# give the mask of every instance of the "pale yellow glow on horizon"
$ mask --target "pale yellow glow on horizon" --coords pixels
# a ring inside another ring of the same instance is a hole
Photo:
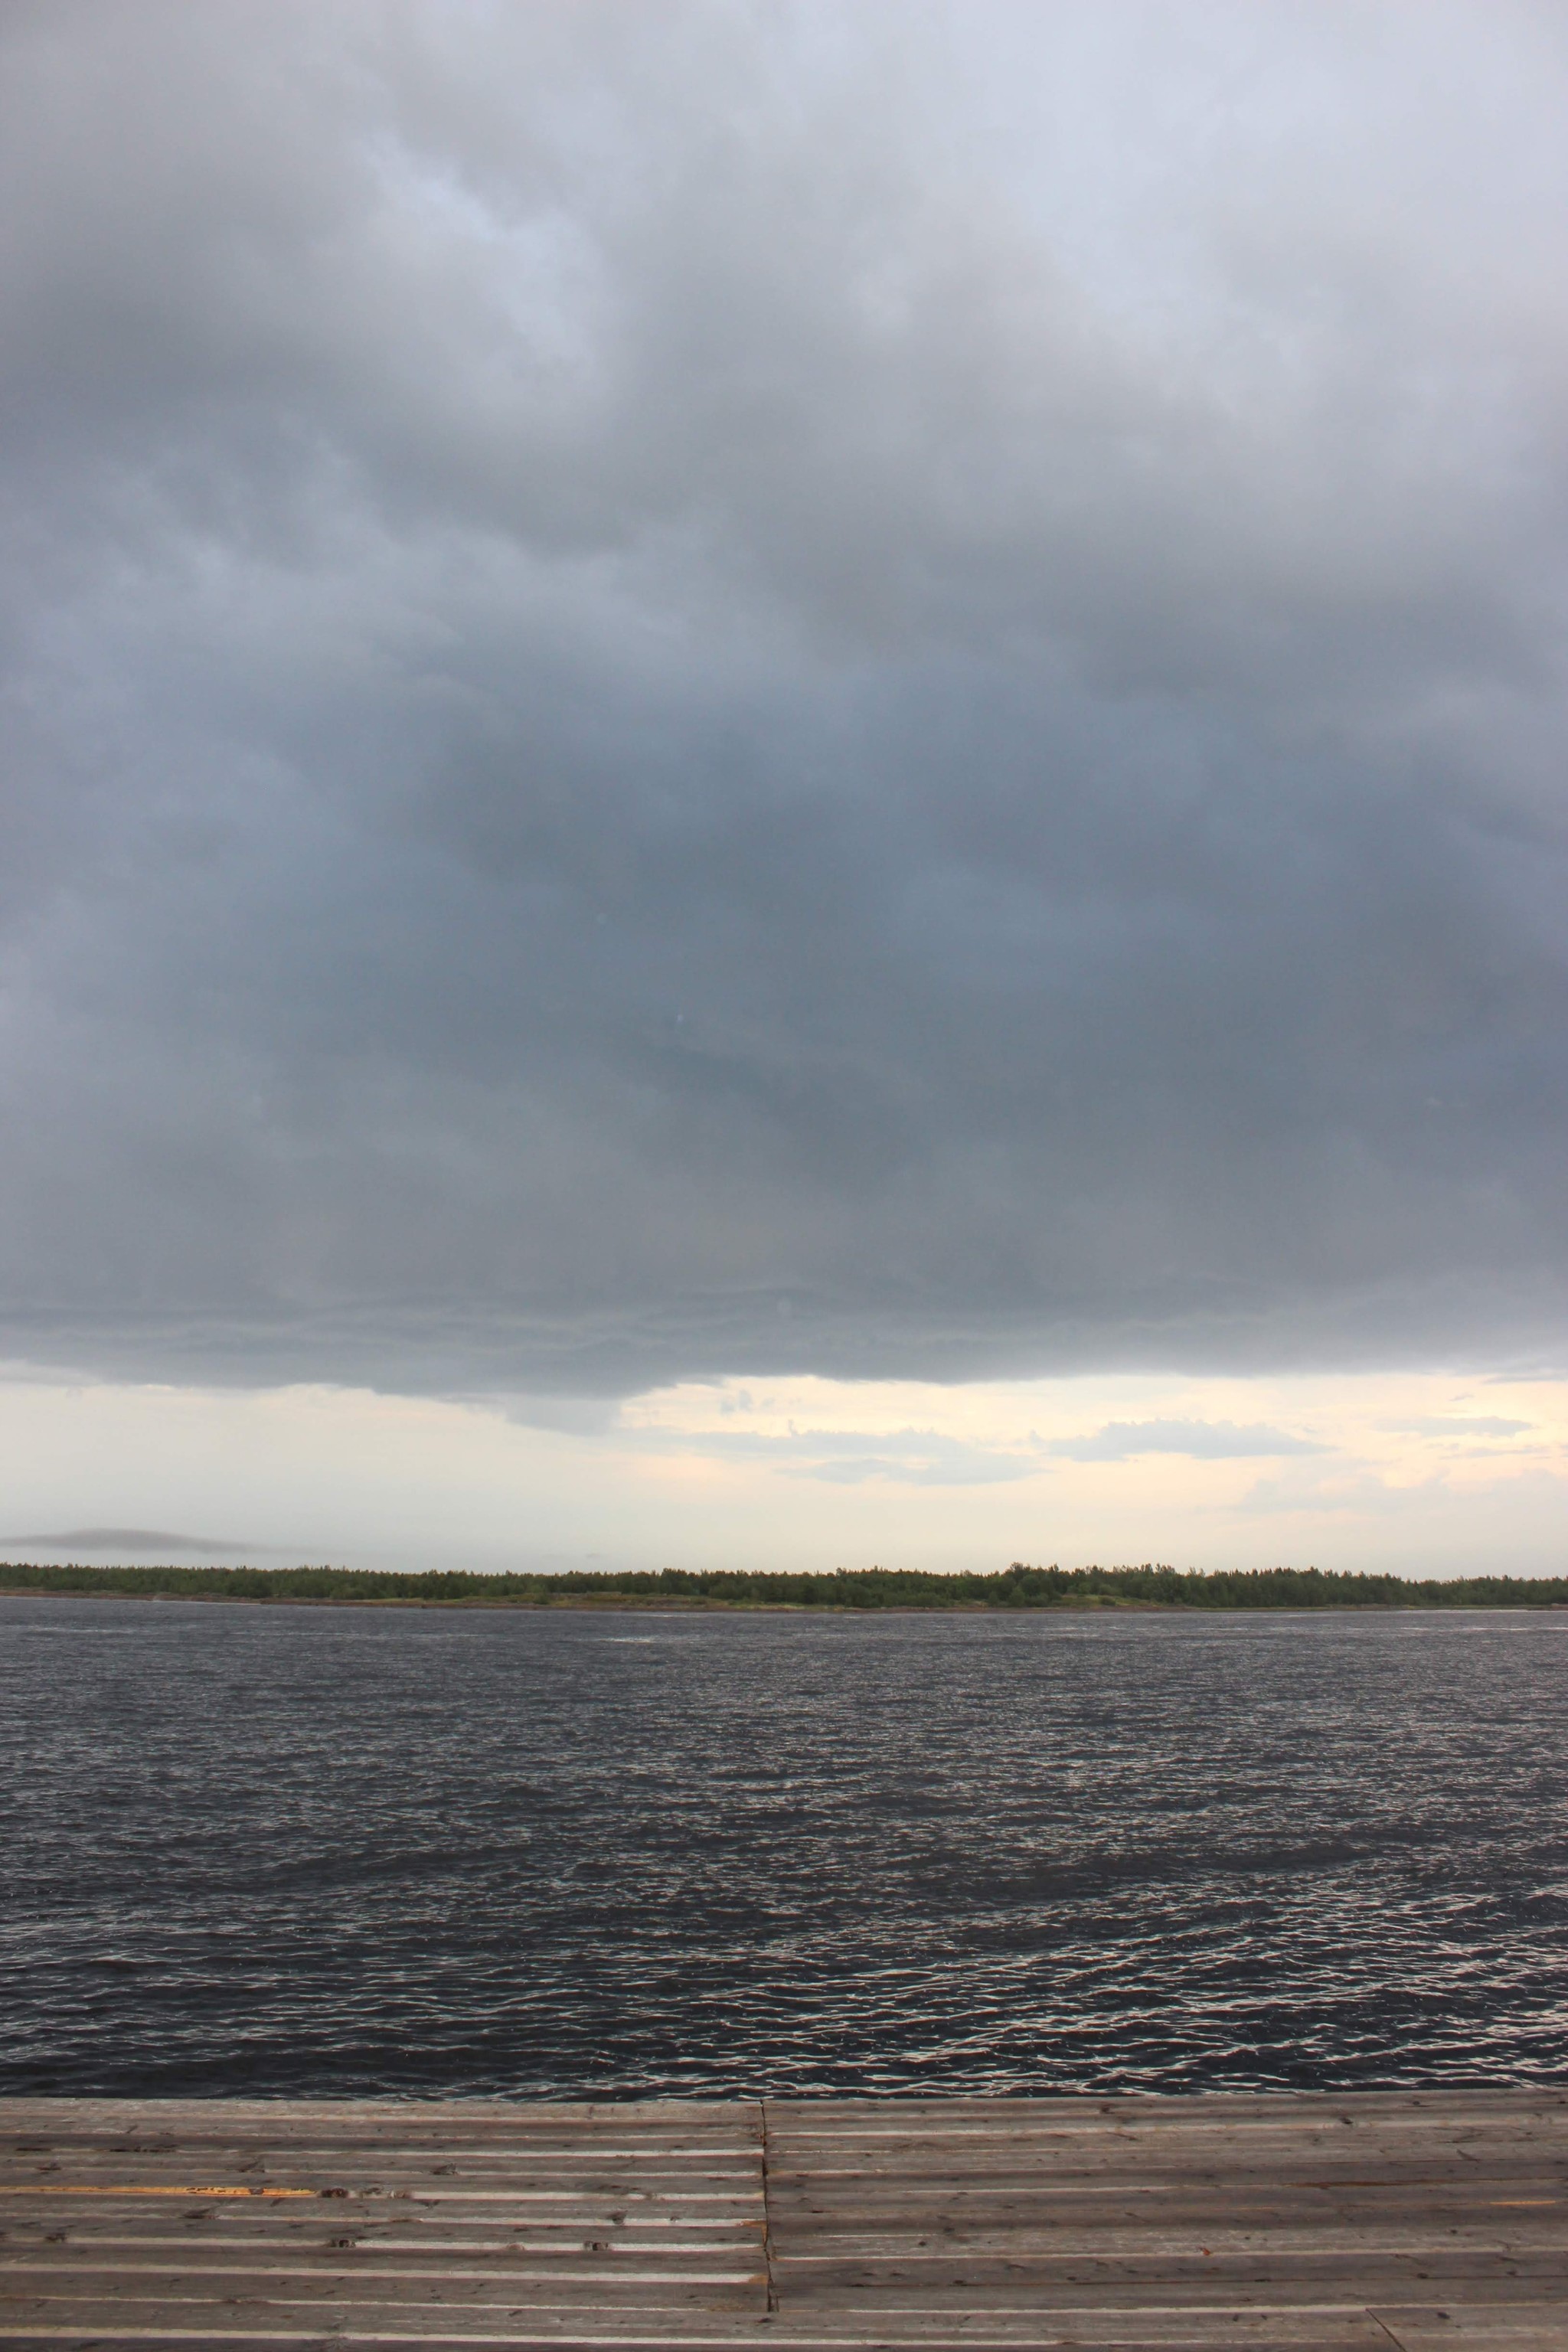
[[[763,1377],[679,1385],[603,1406],[421,1398],[306,1386],[258,1392],[67,1382],[18,1372],[0,1387],[0,1535],[10,1540],[79,1528],[144,1528],[236,1542],[262,1558],[430,1566],[1003,1566],[1011,1558],[1081,1562],[1166,1559],[1184,1568],[1301,1564],[1446,1574],[1492,1570],[1538,1574],[1568,1569],[1568,1381],[1446,1371],[1228,1377],[1122,1374],[963,1384]]]

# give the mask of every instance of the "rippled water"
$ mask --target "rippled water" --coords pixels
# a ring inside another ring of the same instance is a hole
[[[370,1611],[21,1598],[0,1601],[0,1758],[4,1769],[0,2088],[54,2092],[629,2094],[1375,2084],[1560,2078],[1568,2057],[1568,1615],[701,1617]]]

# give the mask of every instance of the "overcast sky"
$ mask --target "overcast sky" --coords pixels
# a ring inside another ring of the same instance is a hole
[[[426,1397],[552,1425],[752,1378],[891,1383],[1412,1378],[1554,1372],[1568,1297],[1564,552],[1568,507],[1568,14],[1543,0],[1033,5],[592,0],[10,0],[0,17],[0,365],[3,369],[0,1352],[40,1382]],[[1039,1433],[1039,1471],[1112,1460],[1123,1425],[1274,1427],[1234,1394],[1095,1395]],[[58,1530],[126,1522],[123,1499],[38,1494]],[[829,1486],[886,1477],[849,1444]],[[1300,1477],[1329,1439],[1282,1430]]]

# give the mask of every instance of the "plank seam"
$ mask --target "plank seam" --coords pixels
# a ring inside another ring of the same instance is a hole
[[[763,2205],[763,2246],[766,2281],[766,2311],[770,2315],[778,2313],[779,2304],[773,2247],[768,2103],[765,2097],[758,2101],[761,2137],[760,2141]]]

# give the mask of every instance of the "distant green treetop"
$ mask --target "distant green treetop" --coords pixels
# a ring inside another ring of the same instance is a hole
[[[1289,1568],[1206,1572],[1158,1565],[1065,1568],[1016,1562],[998,1571],[947,1574],[877,1568],[827,1572],[731,1570],[501,1574],[453,1570],[406,1573],[305,1566],[290,1568],[0,1564],[0,1591],[178,1597],[237,1601],[500,1606],[657,1606],[828,1609],[832,1610],[1096,1607],[1206,1609],[1447,1608],[1568,1606],[1568,1579],[1495,1575],[1436,1580]]]

